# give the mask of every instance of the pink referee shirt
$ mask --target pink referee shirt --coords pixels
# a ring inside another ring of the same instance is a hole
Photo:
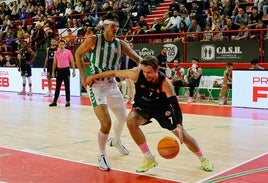
[[[57,61],[57,67],[59,68],[63,68],[70,67],[70,60],[73,56],[73,55],[70,50],[66,49],[62,50],[57,50],[54,55],[54,57]]]

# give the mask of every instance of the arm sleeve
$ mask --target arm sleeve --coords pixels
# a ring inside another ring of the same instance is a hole
[[[178,103],[177,97],[176,96],[172,96],[168,98],[168,100],[171,106],[172,107],[175,114],[176,122],[178,122],[178,124],[182,125],[182,114],[181,109]]]

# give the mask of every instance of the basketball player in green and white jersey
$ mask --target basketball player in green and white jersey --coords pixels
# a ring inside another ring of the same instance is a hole
[[[117,38],[116,37],[119,27],[119,18],[117,14],[109,13],[103,17],[104,33],[89,37],[79,46],[75,53],[75,57],[76,63],[81,73],[82,83],[87,89],[88,94],[94,109],[94,111],[101,125],[98,135],[99,153],[98,159],[99,163],[99,168],[102,170],[110,170],[110,166],[108,160],[106,152],[106,142],[108,141],[109,145],[117,148],[119,152],[125,155],[129,154],[129,152],[121,142],[120,137],[127,118],[127,114],[124,101],[121,93],[114,78],[108,78],[95,80],[91,86],[87,87],[86,80],[87,76],[85,72],[82,60],[83,55],[87,57],[89,61],[89,65],[90,75],[100,73],[109,70],[119,70],[120,66],[120,60],[123,53],[139,64],[142,59],[126,42]],[[108,106],[117,118],[114,125],[114,133],[113,137],[108,139],[112,122],[110,115],[108,111]]]

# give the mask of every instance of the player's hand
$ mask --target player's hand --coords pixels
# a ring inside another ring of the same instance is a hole
[[[74,70],[72,73],[73,78],[74,77],[76,76],[76,72]]]
[[[87,84],[84,86],[90,86],[94,83],[94,79],[95,79],[93,75],[88,76],[85,80],[85,84]]]

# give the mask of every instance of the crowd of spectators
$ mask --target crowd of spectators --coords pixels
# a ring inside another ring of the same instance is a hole
[[[247,0],[208,0],[200,1],[192,0],[194,1],[182,0],[171,0],[171,3],[167,12],[163,14],[163,17],[159,19],[155,18],[151,26],[145,25],[141,18],[138,22],[138,28],[135,34],[154,33],[182,33],[173,39],[174,42],[185,41],[202,41],[225,40],[235,40],[260,39],[260,33],[257,29],[267,29],[267,22],[263,22],[263,18],[267,13],[268,1],[255,1],[250,4]],[[265,32],[263,37],[267,39],[267,32]],[[201,32],[204,34],[197,34]]]
[[[0,5],[0,39],[1,43],[0,50],[1,54],[5,53],[7,54],[18,50],[20,44],[20,40],[27,40],[30,46],[34,49],[46,42],[48,38],[59,36],[57,30],[75,28],[80,29],[78,36],[87,36],[96,33],[101,33],[103,24],[102,16],[108,12],[114,11],[118,13],[120,17],[120,29],[119,34],[124,35],[131,35],[125,39],[133,41],[131,36],[139,34],[164,33],[188,33],[187,37],[178,35],[177,37],[172,39],[172,41],[196,40],[200,41],[223,40],[234,39],[232,40],[254,39],[259,38],[259,31],[255,31],[248,32],[247,30],[267,28],[267,25],[262,21],[262,17],[267,14],[268,4],[268,0],[259,1],[255,0],[255,3],[248,12],[245,2],[248,0],[206,0],[202,1],[190,0],[172,0],[168,11],[164,13],[161,19],[155,18],[151,26],[146,20],[146,17],[150,12],[161,0],[105,0],[101,1],[93,0],[46,0],[42,1],[36,0],[15,0],[8,3],[4,1]],[[226,33],[225,30],[242,30],[239,34],[235,33]],[[202,38],[194,32],[204,31]],[[219,31],[217,33],[211,31]]]

